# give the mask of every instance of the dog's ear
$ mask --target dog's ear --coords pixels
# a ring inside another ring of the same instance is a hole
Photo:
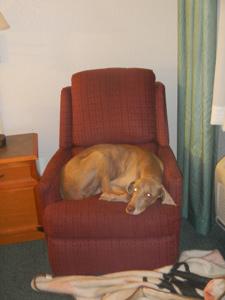
[[[176,204],[169,193],[168,192],[162,184],[161,188],[162,192],[162,204],[165,204],[172,205],[176,206]]]
[[[132,194],[134,190],[134,187],[135,181],[133,181],[127,186],[127,190],[128,194]]]

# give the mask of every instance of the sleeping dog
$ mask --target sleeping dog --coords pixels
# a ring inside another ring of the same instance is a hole
[[[165,188],[162,183],[163,165],[159,158],[150,151],[134,145],[118,144],[99,144],[85,149],[67,162],[62,171],[61,178],[61,194],[63,199],[73,200],[82,199],[101,193],[100,200],[127,202],[126,212],[130,214],[136,215],[141,213],[150,205],[156,202],[157,198],[161,198],[163,204],[176,205],[172,198]]]

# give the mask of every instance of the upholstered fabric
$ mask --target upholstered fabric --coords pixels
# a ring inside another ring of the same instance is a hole
[[[169,144],[169,134],[168,129],[167,110],[166,103],[165,98],[166,100],[165,92],[165,88],[163,84],[159,82],[155,82],[155,90],[156,110],[156,131],[157,141],[159,145],[164,146],[168,146]]]
[[[82,145],[84,146],[101,143],[142,143],[156,140],[156,133],[155,118],[156,114],[155,107],[155,94],[154,87],[155,75],[151,70],[139,69],[128,69],[117,68],[113,69],[107,69],[88,71],[75,74],[72,78],[72,96],[73,118],[73,141],[75,145]]]
[[[37,187],[37,195],[38,195],[37,199],[38,219],[40,224],[44,223],[43,222],[43,218],[45,210],[46,207],[52,203],[56,202],[61,200],[60,190],[59,186],[60,184],[60,173],[63,166],[72,156],[72,151],[70,150],[64,150],[59,149],[53,156],[48,163],[48,164],[45,170]]]
[[[99,200],[97,195],[84,200],[60,201],[60,203],[56,203],[47,207],[45,214],[45,220],[44,227],[52,238],[64,238],[73,239],[77,238],[98,239],[109,238],[116,239],[125,238],[130,239],[138,237],[139,238],[151,238],[160,236],[165,237],[174,234],[174,227],[179,220],[179,209],[168,205],[161,205],[160,202],[153,205],[140,215],[134,216],[126,214],[125,210],[126,206],[124,203],[115,203]]]
[[[174,263],[177,259],[179,254],[178,250],[179,246],[178,232],[174,230],[174,234],[171,235],[160,237],[139,238],[138,236],[135,238],[108,238],[100,239],[96,238],[92,239],[88,238],[63,239],[50,237],[48,239],[48,246],[49,260],[52,267],[52,270],[55,275],[72,275],[76,274],[87,275],[91,274],[100,275],[113,272],[132,270],[150,270]],[[175,224],[174,229],[180,224]]]
[[[72,78],[72,86],[63,89],[61,95],[60,126],[60,137],[59,148],[48,164],[38,186],[39,219],[44,228],[48,245],[48,254],[53,273],[57,275],[80,274],[99,274],[134,269],[151,269],[175,262],[179,252],[180,214],[182,186],[182,178],[174,155],[169,145],[168,127],[165,98],[165,87],[159,82],[155,82],[155,77],[152,71],[143,69],[112,69],[86,71],[76,74]],[[64,164],[72,157],[88,146],[97,143],[110,143],[135,143],[142,147],[148,148],[160,157],[164,165],[163,184],[176,202],[176,206],[161,205],[159,201],[138,216],[132,216],[125,213],[125,204],[108,202],[98,200],[98,196],[83,200],[77,200],[65,201],[61,199],[59,184],[61,170]]]
[[[67,87],[62,89],[61,93],[60,118],[60,142],[59,140],[60,148],[64,149],[72,146],[73,143],[72,138],[73,127],[72,116],[72,103],[71,88]]]

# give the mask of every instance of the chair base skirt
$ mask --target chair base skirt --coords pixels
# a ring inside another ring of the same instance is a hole
[[[130,270],[152,270],[167,265],[174,264],[178,258],[179,250],[179,242],[176,234],[158,239],[149,238],[137,239],[82,239],[70,240],[52,238],[48,237],[48,251],[49,259],[53,274],[58,276],[67,275],[98,275],[115,272]],[[153,256],[155,260],[151,260]]]

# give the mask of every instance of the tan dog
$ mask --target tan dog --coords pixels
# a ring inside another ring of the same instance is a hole
[[[82,199],[102,192],[100,199],[110,201],[120,201],[128,203],[126,210],[127,213],[135,215],[144,211],[147,207],[155,202],[158,198],[162,198],[162,203],[165,204],[175,205],[175,203],[162,184],[163,165],[159,158],[150,151],[137,146],[121,144],[117,145],[109,144],[100,144],[88,148],[72,158],[63,168],[61,179],[61,193],[63,198],[68,200],[77,199]]]

